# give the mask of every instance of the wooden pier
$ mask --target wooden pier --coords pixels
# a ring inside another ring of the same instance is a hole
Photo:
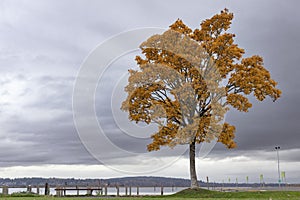
[[[108,188],[115,188],[116,190],[116,194],[113,195],[119,197],[120,195],[120,188],[124,188],[125,194],[121,196],[140,196],[140,187],[138,186],[134,187],[130,186],[126,187],[126,186],[121,187],[121,186],[110,187],[106,186],[101,187],[97,186],[93,187],[77,187],[79,186],[71,187],[67,187],[61,186],[63,187],[57,187],[55,188],[56,194],[56,196],[62,197],[63,196],[68,196],[68,191],[76,191],[76,196],[80,196],[80,191],[86,191],[86,193],[84,193],[88,196],[92,196],[93,195],[93,191],[96,191],[97,192],[99,196],[110,196],[113,194],[108,194]],[[164,195],[164,187],[161,186],[160,189],[160,195]],[[142,187],[145,188],[153,188],[155,192],[156,191],[156,187]],[[132,190],[134,188],[136,189],[136,193],[134,193],[133,195]],[[172,191],[174,188],[175,187],[172,187]]]
[[[152,191],[157,195],[164,195],[164,188],[168,188],[174,191],[175,187],[151,186],[147,187],[143,186],[144,187],[134,186],[65,186],[55,186],[57,187],[49,186],[47,183],[43,186],[34,186],[30,185],[26,186],[0,186],[3,195],[9,195],[9,189],[16,188],[21,188],[28,193],[34,193],[40,195],[54,195],[59,197],[70,196],[95,196],[93,195],[102,196],[140,196],[141,190],[147,188],[149,192],[152,187],[153,189]],[[50,194],[50,187],[55,190],[55,194]],[[40,192],[43,191],[43,194]],[[97,192],[95,193],[92,192]]]

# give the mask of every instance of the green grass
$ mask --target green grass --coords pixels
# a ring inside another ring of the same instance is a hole
[[[24,197],[18,196],[20,197],[12,196],[0,196],[0,200],[59,200],[78,200],[82,199],[87,200],[109,199],[126,200],[179,200],[183,199],[188,200],[202,199],[209,200],[250,200],[259,199],[264,200],[262,199],[268,200],[272,199],[273,200],[300,200],[300,192],[284,191],[266,191],[232,192],[225,192],[211,191],[203,189],[187,189],[173,195],[163,196],[158,196],[136,197],[121,197],[115,198],[107,197],[109,198],[101,197],[50,197],[40,196],[28,197],[22,196]]]
[[[278,199],[296,199],[300,200],[300,192],[286,191],[258,191],[228,192],[223,192],[213,191],[202,189],[188,189],[181,191],[173,195],[170,195],[170,197],[181,198],[209,198],[222,199],[220,198],[227,199],[273,199],[271,200]]]

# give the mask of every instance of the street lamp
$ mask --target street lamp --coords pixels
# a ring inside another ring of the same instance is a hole
[[[279,154],[280,146],[276,146],[275,148],[277,152],[278,167],[278,186],[280,187],[281,180],[280,175],[280,169],[279,158]]]

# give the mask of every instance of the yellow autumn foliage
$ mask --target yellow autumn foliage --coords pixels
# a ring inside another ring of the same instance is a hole
[[[268,96],[274,101],[280,97],[281,91],[276,88],[277,83],[272,79],[269,72],[263,67],[263,58],[257,55],[249,57],[243,57],[245,51],[234,43],[235,34],[227,32],[230,26],[234,15],[225,9],[218,14],[202,22],[199,29],[192,30],[179,19],[167,31],[160,35],[154,35],[140,45],[142,55],[135,58],[140,70],[129,70],[130,76],[125,90],[128,94],[127,98],[122,105],[122,109],[129,113],[129,119],[136,122],[157,123],[160,130],[151,136],[153,142],[148,145],[148,151],[159,150],[161,146],[168,146],[173,147],[179,144],[209,142],[215,139],[229,148],[237,147],[234,141],[235,133],[235,127],[225,122],[224,117],[230,107],[246,113],[252,105],[248,99],[249,95],[254,95],[260,102]]]

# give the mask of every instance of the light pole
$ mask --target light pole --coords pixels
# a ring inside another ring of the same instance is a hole
[[[279,154],[280,146],[276,146],[275,148],[277,152],[278,167],[278,186],[280,187],[281,180],[280,175],[280,169]]]

